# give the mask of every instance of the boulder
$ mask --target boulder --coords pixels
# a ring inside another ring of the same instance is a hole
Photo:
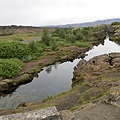
[[[53,107],[51,107],[39,110],[27,112],[25,113],[21,113],[9,115],[0,116],[0,120],[61,120],[60,115],[57,110],[55,106]]]

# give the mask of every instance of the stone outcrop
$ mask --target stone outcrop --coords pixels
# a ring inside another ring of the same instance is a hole
[[[24,113],[21,113],[9,115],[0,116],[0,120],[62,120],[60,116],[60,112],[59,114],[56,108],[57,107],[50,107],[48,108],[42,109],[40,110],[32,111]]]
[[[120,53],[109,53],[111,54],[106,54],[98,56],[97,56],[93,58],[88,61],[84,60],[84,59],[80,61],[74,69],[74,76],[72,80],[73,82],[73,84],[77,81],[81,79],[84,79],[84,81],[89,82],[93,82],[97,80],[98,78],[98,76],[105,75],[109,74],[111,75],[116,73],[118,75],[115,75],[111,76],[111,78],[115,76],[120,77]]]
[[[0,116],[0,120],[74,120],[75,116],[74,117],[74,113],[73,113],[69,110],[65,110],[58,112],[55,106],[51,107],[50,107],[39,110],[29,111],[31,112],[20,113],[8,115]]]
[[[5,79],[0,81],[0,92],[4,92],[2,93],[7,92],[8,92],[8,93],[12,91],[10,90],[14,91],[12,90],[18,88],[16,87],[22,84],[24,84],[32,81],[32,80],[34,76],[29,74],[25,74],[21,75],[18,79],[17,77],[13,79]]]

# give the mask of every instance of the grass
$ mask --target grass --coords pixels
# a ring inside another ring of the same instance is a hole
[[[84,92],[79,100],[81,102],[83,103],[81,104],[86,104],[93,101],[94,100],[98,98],[99,98],[104,95],[104,90],[99,90],[99,93],[98,93],[94,95],[95,94],[90,95],[91,93],[96,91],[96,88],[92,87],[94,88],[91,88],[87,90]]]
[[[9,42],[14,41],[18,40],[16,41],[28,40],[36,37],[40,37],[41,35],[41,33],[36,34],[38,33],[34,34],[36,33],[26,34],[28,33],[23,34],[17,33],[19,34],[14,34],[7,36],[9,35],[4,36],[0,36],[0,42]]]
[[[51,101],[58,101],[56,100],[61,99],[68,95],[75,94],[79,88],[84,86],[85,85],[87,84],[83,84],[81,85],[77,85],[67,92],[64,92],[52,97],[51,96],[42,101],[43,103],[50,100]]]

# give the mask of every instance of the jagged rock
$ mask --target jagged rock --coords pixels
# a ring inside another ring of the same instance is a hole
[[[118,52],[114,53],[109,53],[108,55],[113,58],[120,58],[120,53],[116,53]]]
[[[118,100],[120,97],[120,86],[115,86],[117,87],[111,87],[109,95],[109,99],[113,101]]]
[[[8,89],[8,84],[5,82],[0,82],[0,91],[4,91]]]
[[[110,53],[109,56],[111,59],[111,65],[112,65],[117,68],[120,67],[120,61],[119,63],[120,59],[120,53]]]
[[[61,120],[60,115],[57,110],[55,106],[53,107],[51,107],[39,110],[27,112],[25,113],[21,113],[9,115],[0,116],[0,120]]]
[[[12,84],[10,83],[14,82],[10,79],[9,79],[2,80],[8,84]]]

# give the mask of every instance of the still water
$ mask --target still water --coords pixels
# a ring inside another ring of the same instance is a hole
[[[29,102],[37,102],[41,101],[49,96],[54,96],[62,92],[69,91],[71,88],[72,81],[71,80],[73,76],[73,69],[81,59],[76,59],[72,62],[66,62],[59,64],[52,65],[46,68],[42,71],[39,73],[38,78],[34,78],[32,82],[24,85],[22,85],[12,93],[0,99],[0,108],[13,108],[17,107],[20,103],[24,102],[28,103]],[[99,44],[98,46],[94,46],[92,49],[85,53],[88,55],[84,58],[84,59],[88,60],[95,56],[107,53],[116,52],[120,52],[120,47],[118,44],[111,41],[110,42],[108,38],[106,38],[104,42],[104,44]]]

